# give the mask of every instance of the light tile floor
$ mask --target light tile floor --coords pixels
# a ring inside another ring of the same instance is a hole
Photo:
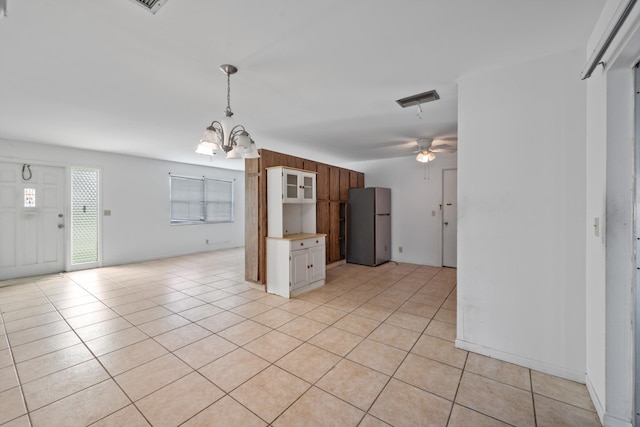
[[[326,286],[291,300],[268,294],[244,281],[242,248],[142,263],[8,281],[0,289],[0,426],[147,426],[311,426],[316,425],[353,426],[600,426],[585,386],[455,348],[456,296],[456,270],[416,265],[388,263],[374,268],[347,264],[328,269]]]

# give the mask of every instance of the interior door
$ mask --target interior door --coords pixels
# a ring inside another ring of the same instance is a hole
[[[443,172],[443,193],[442,216],[442,239],[443,257],[442,264],[446,267],[457,267],[457,169],[445,169]]]
[[[11,278],[54,273],[64,270],[64,168],[0,162],[0,237],[0,280]]]

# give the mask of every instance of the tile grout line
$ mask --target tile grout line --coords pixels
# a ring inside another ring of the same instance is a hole
[[[166,309],[172,312],[172,313],[181,317],[190,323],[187,324],[196,325],[206,330],[212,334],[198,340],[180,347],[174,350],[169,349],[162,344],[157,341],[154,337],[150,336],[143,331],[138,328],[139,325],[132,324],[132,328],[133,327],[139,330],[149,338],[165,349],[168,353],[166,354],[170,354],[177,358],[187,365],[192,371],[156,389],[134,401],[131,398],[124,390],[120,385],[110,373],[98,358],[94,354],[94,356],[109,375],[110,377],[127,397],[131,403],[136,409],[150,425],[152,425],[151,421],[145,416],[136,403],[145,398],[160,390],[165,388],[173,384],[189,375],[195,373],[219,389],[224,392],[223,396],[213,402],[209,405],[208,405],[200,411],[180,423],[182,424],[186,422],[190,419],[194,417],[219,401],[223,398],[227,396],[234,400],[236,402],[244,407],[248,410],[253,413],[249,408],[247,408],[231,396],[230,393],[222,389],[202,374],[199,370],[194,368],[179,357],[174,352],[194,343],[202,340],[214,335],[226,340],[234,344],[236,344],[224,338],[225,337],[220,337],[217,333],[209,330],[205,328],[193,321],[184,317],[180,316],[179,312],[173,312],[172,310]],[[224,311],[221,312],[228,312],[234,313],[227,309],[222,308],[217,306],[212,302],[208,302],[198,299],[197,295],[193,296],[185,293],[187,296],[187,298],[191,297],[203,302],[203,304],[197,307],[205,305],[211,305],[220,308]],[[134,343],[129,345],[115,350],[105,354],[113,353],[113,352],[132,346],[138,343]],[[118,375],[128,372],[143,365],[139,365],[119,374]],[[163,355],[146,362],[145,364],[158,359],[167,355]],[[157,335],[161,335],[163,334],[181,328],[178,327]],[[166,286],[172,289],[173,292],[179,292],[184,293],[178,290],[171,288],[171,286]],[[232,325],[220,330],[223,331],[236,325]],[[169,316],[165,316],[158,319],[154,319],[149,322],[158,320]],[[164,309],[164,304],[157,304],[158,307],[163,307]],[[151,299],[146,297],[141,300],[149,300]],[[119,316],[124,319],[127,320],[127,319],[118,313]],[[114,413],[107,415],[101,419],[108,417]],[[212,290],[223,290],[221,289],[215,288]],[[238,346],[238,348],[243,348],[243,346]],[[256,413],[253,414],[260,418]],[[234,390],[240,386],[239,384]],[[117,412],[124,408],[122,408],[115,412]],[[97,297],[100,301],[102,300],[98,297]],[[204,320],[203,318],[198,321]],[[131,313],[137,313],[139,311]],[[249,320],[247,317],[245,320]],[[233,295],[238,295],[236,294],[230,294]],[[210,283],[215,283],[214,281]],[[160,286],[165,286],[164,284]],[[244,303],[243,305],[249,303]],[[148,321],[144,323],[149,323]],[[182,326],[187,326],[186,324]],[[193,286],[195,287],[199,285]],[[263,370],[259,371],[262,372]],[[204,284],[199,284],[202,285]],[[234,286],[236,285],[231,285]],[[172,292],[167,292],[170,293]],[[187,310],[182,310],[185,311]],[[207,316],[210,317],[212,316]]]
[[[66,396],[60,398],[43,406],[43,408],[57,402],[102,383],[111,380],[126,397],[129,400],[130,404],[134,406],[147,422],[151,425],[146,416],[142,413],[129,396],[106,368],[102,362],[91,349],[77,332],[60,312],[57,307],[53,304],[49,298],[42,290],[36,281],[36,284],[45,297],[71,329],[76,336],[87,350],[108,376],[108,378],[95,384],[91,385]],[[93,422],[92,424],[101,420],[125,408],[126,408],[126,405],[118,409]],[[86,290],[83,286],[72,278],[67,278],[87,292],[92,296],[96,298],[91,292]],[[78,366],[80,363],[79,363],[55,372],[59,372],[74,366]],[[99,301],[102,301],[98,298]]]
[[[4,318],[4,312],[0,309],[0,321],[2,325],[2,329],[4,332],[5,339],[7,343],[8,348],[11,359],[13,370],[17,380],[20,393],[22,401],[26,414],[19,415],[19,416],[13,419],[5,421],[8,422],[18,419],[23,416],[26,415],[30,426],[34,425],[33,424],[31,418],[31,414],[27,405],[27,404],[19,374],[17,368],[13,351],[5,325]]]
[[[340,361],[345,360],[355,363],[368,369],[371,369],[384,375],[389,377],[380,391],[369,406],[364,412],[363,416],[359,423],[361,423],[367,415],[369,415],[377,419],[378,418],[368,413],[369,412],[392,379],[395,379],[404,383],[407,384],[407,383],[396,378],[394,376],[399,368],[400,368],[410,353],[417,343],[419,337],[416,341],[406,353],[402,360],[391,375],[384,373],[355,361],[346,358],[357,346],[350,351],[342,357],[342,359],[338,362],[328,371],[316,381],[316,383],[326,376]],[[401,278],[388,285],[385,285],[385,289],[380,291],[370,298],[362,303],[359,307],[367,303],[387,290],[387,288],[391,286],[399,281],[403,278],[408,276],[412,273],[408,273]],[[442,269],[442,266],[440,270],[433,275],[418,289],[413,292],[404,302],[406,302],[412,297],[419,293],[419,290],[428,284]],[[364,336],[363,341],[367,339],[372,333],[390,317],[397,312],[402,305],[393,310],[384,320],[380,321],[380,324],[365,337]],[[433,319],[442,306],[446,300],[446,297],[432,318],[431,317],[420,334],[421,337],[426,330],[433,320]],[[344,401],[343,399],[331,393],[328,393],[339,399]],[[357,287],[364,286],[366,282],[364,282]],[[355,407],[355,406],[350,403],[345,401],[347,403]],[[378,307],[386,308],[387,307],[377,306]],[[380,344],[387,345],[389,344],[381,343]],[[389,346],[395,348],[397,347],[391,346]],[[448,293],[450,294],[453,290]],[[353,310],[354,312],[357,308]],[[378,320],[374,319],[370,319],[373,320]],[[372,341],[379,342],[374,340]],[[409,385],[416,387],[410,384]],[[418,269],[416,268],[414,271]]]
[[[239,403],[259,418],[265,421],[269,426],[274,422],[280,417],[299,400],[313,387],[317,387],[316,384],[330,371],[339,363],[347,357],[348,353],[344,356],[338,355],[327,350],[317,346],[308,341],[313,338],[334,324],[339,320],[343,318],[354,311],[358,307],[356,307],[350,312],[345,312],[344,311],[345,315],[328,325],[322,322],[318,322],[326,326],[325,328],[318,332],[314,334],[305,340],[298,346],[292,349],[273,362],[267,361],[270,364],[262,370],[251,377],[233,389],[232,391],[235,390],[269,368],[269,367],[274,366],[279,369],[283,369],[276,365],[276,362],[280,360],[286,356],[291,353],[304,344],[307,344],[328,352],[341,358],[323,375],[319,378],[313,383],[309,383],[308,381],[303,378],[301,378],[295,374],[285,370],[284,371],[293,376],[310,385],[307,389],[290,404],[280,412],[272,422],[268,422],[245,406]],[[295,318],[288,321],[281,325],[276,328],[270,328],[274,331],[283,326],[294,321],[295,320],[304,317],[305,319],[314,320],[304,316],[308,313],[314,310],[325,306],[327,302],[333,301],[349,291],[341,294],[322,304],[310,303],[317,306],[308,311],[299,315]],[[321,390],[325,392],[353,407],[361,411],[361,409],[348,402],[343,399],[328,392],[318,387]],[[261,358],[260,356],[243,347],[267,334],[264,334],[252,340],[240,347],[246,351],[248,351],[253,354],[257,357]],[[368,413],[368,410],[363,411],[363,416],[360,422],[364,419]],[[363,302],[358,306],[359,307],[367,303],[371,298]],[[308,301],[301,299],[296,300],[301,301],[308,303]],[[379,291],[374,297],[378,295],[384,291]],[[285,333],[286,334],[294,338],[299,339],[291,335]],[[228,394],[230,398],[234,398],[230,395],[231,391]],[[247,318],[247,320],[251,320],[253,318]],[[364,285],[364,281],[362,284],[357,287]],[[372,330],[367,336],[373,332]],[[371,368],[365,366],[366,368],[371,369]],[[363,340],[367,338],[364,336]],[[381,325],[384,322],[380,322]],[[287,303],[281,304],[283,305]],[[284,332],[278,331],[282,333]]]
[[[357,309],[357,307],[349,311],[344,311],[341,309],[337,309],[331,306],[328,306],[327,303],[335,300],[349,292],[350,291],[344,292],[344,289],[340,289],[343,291],[340,295],[337,295],[333,298],[323,303],[319,303],[308,301],[302,300],[300,301],[308,302],[314,305],[315,307],[308,311],[304,313],[300,314],[298,314],[294,312],[288,312],[294,314],[297,316],[297,317],[286,322],[282,325],[279,325],[278,328],[284,325],[285,324],[290,322],[296,319],[304,317],[306,319],[308,319],[315,320],[305,316],[305,315],[314,310],[321,307],[326,307],[343,312],[344,313],[346,313],[340,318],[342,318],[350,314],[355,310]],[[386,286],[379,288],[375,294],[366,300],[365,301],[361,301],[359,307],[365,304],[370,303],[371,299],[372,299],[388,290],[389,286],[390,285],[386,285]],[[399,311],[399,307],[396,308],[396,309],[389,314],[386,318],[379,322],[380,323],[376,328],[376,329],[386,321],[390,316]],[[314,344],[309,343],[310,338],[311,339],[319,333],[321,332],[321,331],[302,341],[303,344],[306,343],[310,345],[315,346]],[[419,334],[423,335],[425,331],[435,316],[429,319],[429,321],[423,329],[421,333]],[[337,320],[329,324],[322,322],[325,326],[323,330],[330,326],[334,325],[339,319],[335,319]],[[256,316],[249,317],[245,317],[244,315],[240,315],[245,319],[242,321],[251,320],[255,322],[256,321],[251,319]],[[405,298],[405,302],[414,295],[417,294],[422,287],[421,288],[414,291],[412,295],[406,299]],[[367,284],[367,280],[363,282],[354,289],[356,289]],[[246,343],[242,346],[238,348],[242,348],[251,342],[261,337],[257,337],[248,343]],[[252,300],[238,306],[232,308],[236,308],[245,304],[247,304],[253,301],[258,301],[253,299]],[[166,293],[176,292],[180,292],[180,290],[171,288],[173,290]],[[343,356],[338,356],[342,359],[339,360],[344,360],[346,357],[350,352]],[[446,298],[445,298],[438,309],[438,312],[442,307],[442,306],[446,300]],[[273,331],[277,330],[277,328],[273,328],[267,325],[263,325],[268,327]],[[269,305],[270,309],[266,311],[279,307],[277,306],[273,306]],[[370,336],[373,332],[372,330],[366,337],[363,337],[363,340]],[[213,305],[215,306],[215,304],[204,301],[204,304]],[[290,353],[290,352],[295,350],[295,348],[289,352],[282,356],[278,360]],[[192,297],[197,299],[197,295],[194,296],[186,294],[188,297]],[[156,342],[154,338],[149,336],[145,333],[144,332],[142,333],[148,336],[148,338],[152,339]],[[185,320],[189,321],[191,325],[192,324],[197,323],[187,319]],[[222,309],[225,311],[233,313],[233,312],[229,311],[232,309]],[[377,307],[388,308],[383,306],[379,306],[375,304],[372,304]],[[275,364],[275,362],[270,362],[270,366],[276,365]],[[210,331],[214,335],[218,336],[216,332]],[[174,351],[172,351],[167,349],[168,352],[169,350],[169,353],[174,354]],[[156,303],[158,307],[159,306],[163,306],[163,304]],[[138,326],[140,325],[133,325],[133,327],[135,327],[139,330]],[[225,396],[227,396],[232,397],[229,395],[230,394],[225,392]],[[179,312],[173,312],[173,314],[177,314],[180,315]],[[394,283],[402,279],[402,277],[401,278],[397,279]],[[85,286],[79,285],[80,286],[84,289],[86,290]],[[81,342],[85,343],[85,341],[80,338]],[[434,275],[428,280],[432,280],[431,279],[436,276]],[[89,293],[93,295],[92,291],[88,291]],[[369,411],[365,412],[364,417],[368,413],[368,412]],[[93,353],[94,352],[91,352],[93,356],[97,359]],[[74,332],[75,334],[75,329],[71,328]],[[407,356],[405,354],[405,358],[402,360],[405,360]],[[305,391],[301,396],[305,394],[307,392]],[[348,404],[352,406],[354,406],[347,402],[346,403]],[[144,299],[148,299],[151,297],[147,297]],[[124,318],[120,314],[119,317]],[[233,325],[226,328],[225,329],[232,327]],[[405,277],[409,274],[407,274],[403,276],[404,277]],[[199,372],[198,373],[199,375],[203,375]],[[390,378],[393,377],[393,373],[390,377]],[[101,301],[100,297],[97,299]],[[199,371],[196,369],[194,369],[194,371]],[[166,287],[170,288],[170,285]],[[410,351],[410,349],[407,353],[407,355]],[[315,383],[311,385],[313,387]],[[213,405],[216,402],[212,402]],[[128,347],[129,346],[125,346],[124,348]],[[371,368],[366,367],[370,370]],[[320,379],[315,382],[317,383]],[[66,320],[67,319],[63,317],[63,319],[65,319]],[[396,372],[397,370],[399,368],[396,368]],[[109,377],[113,378],[111,375]],[[240,295],[238,294],[233,294],[236,295]],[[246,351],[250,351],[248,350],[245,349]],[[376,321],[378,320],[372,319]],[[261,356],[255,355],[259,357]],[[366,316],[363,317],[367,318]],[[220,338],[224,339],[223,337]],[[185,347],[183,346],[184,347],[179,347],[181,348]],[[250,412],[254,413],[251,411],[250,411]],[[211,282],[214,283],[216,282]],[[144,322],[147,323],[149,322]],[[415,347],[415,342],[414,345]],[[296,347],[297,348],[300,346]],[[118,350],[113,350],[116,351]],[[357,363],[359,362],[354,362]],[[307,391],[309,390],[308,388]]]

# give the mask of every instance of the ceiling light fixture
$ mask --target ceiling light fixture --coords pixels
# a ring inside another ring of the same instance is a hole
[[[195,153],[211,156],[215,155],[220,149],[226,153],[226,158],[260,158],[255,143],[243,125],[235,125],[232,118],[233,114],[230,105],[230,75],[235,73],[239,70],[235,66],[228,64],[224,64],[219,67],[227,76],[227,106],[225,112],[225,116],[219,121],[214,121],[207,127],[197,148]]]
[[[416,141],[417,145],[418,145],[417,150],[413,152],[415,153],[417,152],[416,161],[423,163],[428,163],[436,158],[435,153],[431,151],[431,145],[433,140],[429,138],[425,139],[420,139]]]
[[[437,145],[433,145],[433,139],[427,138],[416,140],[418,146],[416,151],[413,152],[417,154],[416,159],[418,162],[427,163],[434,160],[436,157],[436,153],[455,153],[457,150],[457,143],[449,142],[446,140],[440,140]]]
[[[436,157],[434,153],[428,149],[419,152],[416,157],[416,160],[419,162],[426,163],[431,161],[435,159]]]

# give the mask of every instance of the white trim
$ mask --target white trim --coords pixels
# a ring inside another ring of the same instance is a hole
[[[627,420],[622,420],[611,416],[605,413],[603,421],[603,426],[606,427],[633,427],[632,423]]]
[[[445,201],[444,199],[445,171],[452,170],[456,171],[456,197],[458,193],[457,189],[458,175],[458,167],[446,167],[441,169],[440,202],[440,210],[439,214],[440,216],[439,220],[440,224],[439,232],[440,236],[440,263],[439,267],[445,267],[444,264],[444,211]],[[456,228],[458,223],[458,201],[456,198]],[[458,242],[456,238],[456,268],[457,268],[457,256]],[[456,232],[456,237],[458,234]]]
[[[603,423],[604,415],[604,408],[596,392],[594,387],[588,374],[585,377],[586,387],[599,418],[601,423]]]
[[[462,340],[456,338],[455,346],[461,349],[504,361],[527,368],[580,383],[584,384],[586,375],[585,372],[572,370],[549,364],[533,359],[516,355]]]

